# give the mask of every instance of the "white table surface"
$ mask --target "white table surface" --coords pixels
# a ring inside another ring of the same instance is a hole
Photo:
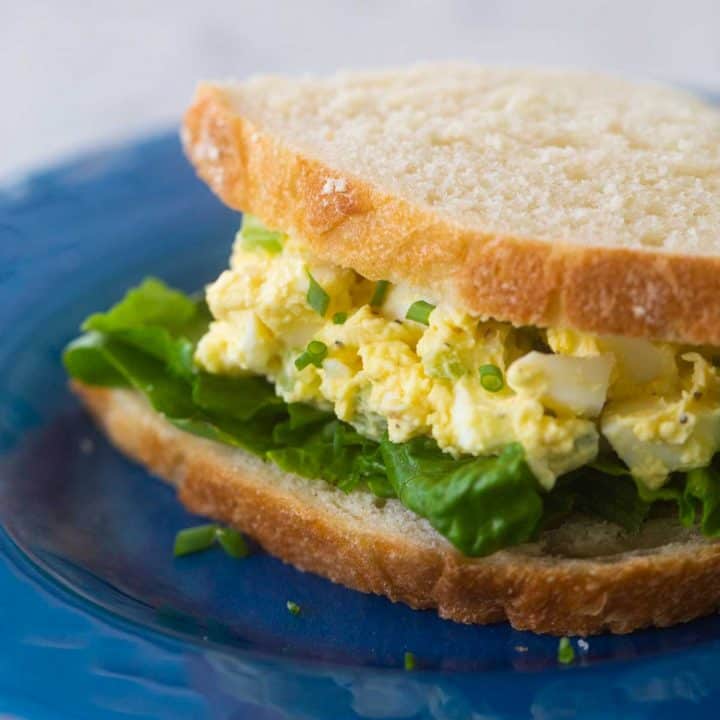
[[[720,0],[481,0],[419,1],[347,0],[332,3],[313,0],[247,2],[222,0],[183,2],[179,0],[125,0],[121,2],[62,0],[0,0],[0,138],[0,177],[9,177],[99,143],[111,143],[141,132],[175,124],[198,79],[241,76],[264,71],[327,72],[339,67],[381,66],[437,58],[467,58],[489,63],[575,65],[720,89]]]

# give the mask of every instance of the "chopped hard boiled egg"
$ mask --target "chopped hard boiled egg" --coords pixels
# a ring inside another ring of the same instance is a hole
[[[653,342],[639,338],[632,338],[617,336],[596,336],[569,330],[547,329],[548,344],[553,352],[563,356],[582,357],[596,356],[603,353],[610,355],[615,360],[609,391],[609,398],[632,397],[641,393],[667,393],[677,388],[676,356],[679,350],[670,344]]]
[[[519,395],[525,394],[539,399],[548,407],[560,413],[567,413],[590,418],[598,416],[605,404],[611,372],[614,362],[613,356],[609,354],[602,354],[584,357],[574,357],[547,354],[531,351],[514,362],[508,370],[508,385]]]
[[[697,408],[694,412],[687,410],[684,400],[669,402],[659,398],[650,398],[640,401],[628,401],[608,411],[602,421],[602,431],[617,453],[631,469],[634,475],[652,489],[656,489],[665,483],[669,473],[707,466],[718,448],[720,437],[720,407]]]
[[[541,483],[548,488],[553,487],[556,476],[585,464],[594,458],[598,449],[598,433],[593,423],[579,418],[559,418],[546,414],[545,409],[538,399],[528,395],[508,393],[499,396],[486,392],[474,378],[466,377],[456,383],[453,388],[447,426],[437,422],[433,430],[440,447],[477,455],[480,447],[483,454],[497,453],[508,443],[519,442],[523,445],[528,463]],[[436,403],[441,404],[441,400],[436,397]]]
[[[294,240],[268,231],[249,242],[239,234],[229,268],[208,288],[207,301],[215,320],[197,347],[196,362],[209,372],[225,374],[260,373],[275,383],[277,393],[289,402],[307,402],[330,410],[368,436],[400,442],[419,435],[432,436],[448,454],[494,455],[509,443],[519,442],[534,473],[544,488],[551,489],[557,477],[595,459],[603,436],[637,478],[653,488],[664,484],[671,472],[706,465],[720,446],[720,385],[716,370],[701,352],[689,352],[675,345],[621,337],[601,337],[569,330],[516,328],[507,323],[480,319],[402,286],[379,286],[349,270],[316,261]],[[297,362],[313,341],[323,348],[322,357]]]
[[[707,360],[697,353],[685,353],[680,356],[681,361],[692,368],[677,379],[684,387],[679,392],[663,396],[651,395],[609,403],[602,417],[602,432],[636,477],[653,489],[662,486],[671,472],[707,466],[720,445],[720,390],[717,373]]]
[[[274,335],[253,310],[236,310],[229,315],[227,320],[214,321],[210,327],[210,332],[201,339],[197,349],[198,354],[207,357],[206,369],[216,374],[234,374],[248,371],[260,374],[265,374],[279,352],[279,345]],[[208,353],[205,349],[205,345],[212,345]]]

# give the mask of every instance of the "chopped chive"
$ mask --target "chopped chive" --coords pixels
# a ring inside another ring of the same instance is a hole
[[[435,306],[425,301],[420,300],[411,305],[406,314],[406,318],[429,326],[429,319],[431,314],[435,308]]]
[[[248,547],[242,534],[231,528],[217,528],[215,535],[217,540],[225,552],[232,557],[238,559],[246,557],[249,553]]]
[[[389,281],[381,280],[376,283],[374,291],[369,304],[373,307],[380,307],[384,302],[390,284]]]
[[[243,536],[238,532],[230,528],[224,528],[214,524],[206,524],[183,530],[177,533],[174,545],[174,556],[179,557],[193,553],[202,551],[212,548],[217,541],[227,554],[235,558],[241,558],[247,556],[249,552]]]
[[[346,312],[336,312],[332,318],[332,322],[337,325],[341,325],[345,323],[347,319],[348,315]]]
[[[404,669],[407,671],[411,671],[415,670],[416,666],[416,660],[415,655],[411,652],[408,651],[404,653]]]
[[[268,252],[275,254],[281,252],[283,248],[284,241],[286,237],[284,233],[267,229],[259,219],[252,215],[245,213],[243,217],[242,225],[240,233],[242,240],[243,248],[250,250],[254,250],[260,248]]]
[[[568,637],[562,637],[559,641],[557,654],[558,662],[562,664],[572,664],[575,658],[575,653],[572,645]]]
[[[217,524],[206,524],[182,530],[176,534],[174,545],[174,556],[179,557],[209,549],[214,545],[218,528]]]
[[[330,298],[328,294],[317,282],[308,270],[309,286],[306,297],[309,304],[320,316],[324,316],[329,306]]]
[[[286,606],[289,613],[297,617],[301,612],[301,608],[298,604],[293,601],[288,600],[286,603]]]
[[[504,383],[502,371],[495,365],[491,364],[487,364],[479,367],[480,381],[482,387],[489,392],[497,392],[503,389]]]
[[[313,363],[313,359],[311,355],[306,352],[302,352],[295,360],[295,367],[299,370],[301,370]]]
[[[309,343],[305,351],[295,359],[295,366],[299,371],[312,364],[319,368],[322,367],[323,360],[327,357],[328,351],[327,346],[320,341],[314,340]]]

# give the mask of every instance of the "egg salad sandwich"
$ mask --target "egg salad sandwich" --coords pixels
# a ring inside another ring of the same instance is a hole
[[[517,628],[557,634],[623,633],[648,625],[665,626],[712,612],[720,606],[720,343],[720,113],[682,91],[583,73],[451,64],[316,78],[257,77],[241,84],[203,84],[185,117],[181,135],[186,153],[199,174],[226,204],[244,213],[228,267],[201,297],[188,296],[149,278],[108,311],[90,316],[63,356],[75,389],[119,448],[176,486],[185,506],[246,533],[286,562],[361,591],[376,593],[466,624],[508,620]]]

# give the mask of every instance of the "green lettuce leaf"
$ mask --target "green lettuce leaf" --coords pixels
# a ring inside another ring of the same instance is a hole
[[[439,450],[435,444],[424,439],[417,439],[401,444],[382,442],[381,449],[390,483],[403,504],[424,518],[466,555],[486,555],[507,546],[529,541],[534,537],[543,513],[543,503],[536,480],[525,462],[523,449],[517,444],[508,445],[498,457],[485,457],[457,460]]]
[[[282,469],[309,478],[322,478],[348,493],[362,483],[372,479],[377,480],[378,466],[372,461],[378,458],[378,443],[360,436],[351,426],[336,419],[311,421],[298,428],[291,429],[292,419],[276,427],[274,439],[287,445],[271,450],[266,457]],[[385,485],[382,489],[386,494],[388,489]]]
[[[629,530],[637,530],[647,515],[652,505],[656,503],[672,503],[676,505],[679,519],[684,526],[691,527],[696,521],[696,500],[702,500],[693,493],[703,494],[698,480],[691,484],[690,479],[691,473],[674,473],[669,483],[655,490],[649,488],[641,481],[634,479],[629,469],[617,457],[608,456],[594,460],[588,467],[592,471],[596,471],[606,478],[609,476],[623,481],[616,487],[612,484],[606,484],[604,491],[595,493],[604,502],[608,502],[604,499],[611,493],[619,497],[613,502],[617,507],[622,503],[630,509],[618,514],[597,512],[589,514],[598,514],[606,519],[616,522]],[[636,498],[632,498],[632,488],[633,484],[636,492]],[[720,478],[716,477],[712,482],[719,483]],[[588,468],[583,468],[578,472],[586,472]]]
[[[92,332],[79,337],[68,344],[63,353],[63,361],[68,374],[73,378],[81,381],[89,385],[98,386],[121,387],[131,385],[125,378],[106,357],[103,352],[104,336],[96,332]]]
[[[314,432],[320,425],[324,425],[336,419],[334,414],[311,406],[299,403],[290,403],[286,407],[288,418],[282,422],[277,423],[273,431],[273,439],[278,446],[285,446],[302,445],[314,437]]]
[[[689,527],[694,524],[696,515],[695,504],[691,496],[686,492],[687,474],[676,473],[671,479],[670,483],[656,490],[652,490],[640,482],[636,483],[639,497],[648,504],[661,503],[672,503],[676,505],[678,513],[678,517],[683,525]]]
[[[275,394],[274,389],[264,378],[256,376],[226,377],[199,372],[193,382],[192,399],[197,406],[213,413],[245,421],[253,418],[262,411],[275,409],[281,413],[285,411],[285,402]]]
[[[190,433],[218,442],[242,449],[252,454],[265,458],[267,454],[274,446],[271,438],[272,420],[267,418],[256,419],[252,421],[244,422],[217,416],[199,414],[191,418],[168,418],[176,427]]]
[[[147,278],[139,286],[128,291],[122,300],[105,313],[96,313],[87,318],[82,326],[82,330],[109,333],[140,327],[160,327],[177,334],[190,324],[198,312],[198,302],[180,292],[172,289],[156,278]]]
[[[106,336],[101,350],[105,357],[132,387],[142,392],[150,401],[155,410],[171,418],[186,418],[196,415],[196,407],[192,399],[192,386],[188,381],[172,374],[164,363],[151,355],[144,353],[132,345],[123,342],[112,336]]]
[[[131,346],[163,363],[172,375],[188,379],[194,374],[193,358],[194,344],[184,337],[173,338],[171,334],[164,328],[148,327],[140,327],[119,330],[111,334],[114,340],[119,341]]]
[[[206,331],[211,318],[204,300],[196,300],[169,288],[157,279],[147,279],[138,287],[129,291],[124,298],[107,312],[94,314],[83,323],[82,330],[108,335],[134,347],[164,363],[173,375],[189,378],[194,374],[193,355],[196,342]]]
[[[693,500],[699,505],[700,513],[700,527],[703,534],[708,537],[720,537],[720,474],[715,462],[710,467],[692,470],[687,473],[687,481],[685,489],[685,498],[688,504]],[[686,518],[686,525],[692,519],[688,511]]]
[[[651,504],[641,497],[638,491],[638,487],[628,473],[615,472],[616,468],[610,475],[598,470],[599,464],[594,463],[577,470],[559,479],[553,491],[548,494],[546,504],[546,516],[543,522],[544,527],[555,522],[572,511],[579,512],[618,524],[629,532],[637,532],[646,518]]]
[[[670,484],[653,492],[634,480],[627,468],[615,456],[604,457],[560,479],[552,493],[542,492],[525,461],[520,445],[509,445],[498,457],[453,457],[441,451],[432,439],[422,438],[399,444],[369,440],[328,411],[298,403],[285,404],[268,381],[258,376],[220,377],[197,370],[192,356],[211,319],[206,303],[166,287],[160,280],[148,279],[107,312],[94,314],[83,325],[86,334],[70,343],[62,356],[69,375],[90,385],[135,388],[146,396],[152,406],[179,429],[256,454],[286,471],[310,478],[322,479],[349,493],[362,487],[381,498],[398,498],[405,506],[425,519],[463,553],[470,556],[486,555],[504,547],[532,540],[540,529],[555,524],[571,512],[580,512],[614,522],[630,531],[638,530],[654,503],[676,503],[681,521],[689,527],[698,519],[705,536],[720,537],[720,470],[717,465],[674,476]]]

